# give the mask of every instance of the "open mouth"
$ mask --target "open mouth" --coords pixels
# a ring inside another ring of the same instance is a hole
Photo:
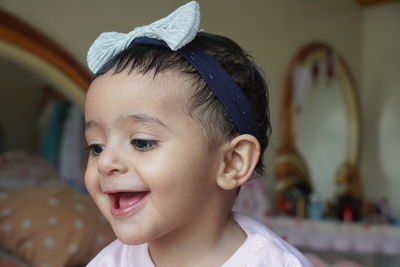
[[[145,191],[141,192],[123,192],[109,193],[111,204],[111,211],[112,215],[117,216],[122,216],[132,211],[137,209],[147,199],[147,196],[151,193],[148,191]]]

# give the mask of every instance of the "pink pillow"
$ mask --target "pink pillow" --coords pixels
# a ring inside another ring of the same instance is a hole
[[[116,239],[113,231],[89,195],[85,194],[65,185],[53,185],[38,187],[26,187],[22,189],[0,192],[0,247],[26,261],[36,266],[41,266],[45,264],[52,266],[71,266],[84,265],[109,243]]]
[[[4,190],[20,188],[27,186],[37,186],[45,184],[60,182],[61,178],[58,173],[56,168],[44,158],[39,155],[35,155],[24,151],[11,151],[0,155],[0,190]]]

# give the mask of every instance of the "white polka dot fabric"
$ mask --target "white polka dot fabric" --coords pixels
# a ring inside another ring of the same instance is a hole
[[[5,192],[0,192],[0,247],[10,252],[19,258],[37,266],[46,266],[53,267],[85,265],[92,258],[104,247],[115,238],[111,228],[99,211],[90,197],[67,186],[59,185],[54,185],[43,187],[29,187],[22,189]]]

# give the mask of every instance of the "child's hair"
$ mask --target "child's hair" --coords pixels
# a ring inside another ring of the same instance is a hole
[[[130,46],[114,57],[101,67],[99,71],[95,74],[95,78],[105,73],[114,67],[114,73],[119,73],[128,68],[130,73],[133,70],[144,74],[152,70],[155,74],[168,70],[177,70],[192,76],[194,83],[194,89],[189,106],[189,114],[194,117],[201,123],[204,135],[211,150],[223,142],[231,139],[239,135],[239,131],[230,118],[224,107],[209,88],[198,72],[187,60],[177,53],[165,47],[140,44]],[[257,173],[263,173],[264,168],[263,163],[263,153],[269,142],[269,138],[271,131],[268,104],[268,88],[259,69],[248,54],[245,53],[242,48],[229,38],[200,31],[192,42],[195,46],[201,49],[219,61],[231,76],[235,82],[239,85],[251,104],[255,114],[257,123],[263,134],[257,137],[261,148],[261,156],[256,168]]]

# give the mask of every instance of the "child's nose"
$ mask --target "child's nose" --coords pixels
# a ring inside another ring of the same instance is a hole
[[[128,167],[120,150],[116,148],[108,147],[106,147],[101,153],[98,157],[99,157],[97,164],[98,172],[103,175],[109,176],[116,175],[124,173],[128,170]]]

